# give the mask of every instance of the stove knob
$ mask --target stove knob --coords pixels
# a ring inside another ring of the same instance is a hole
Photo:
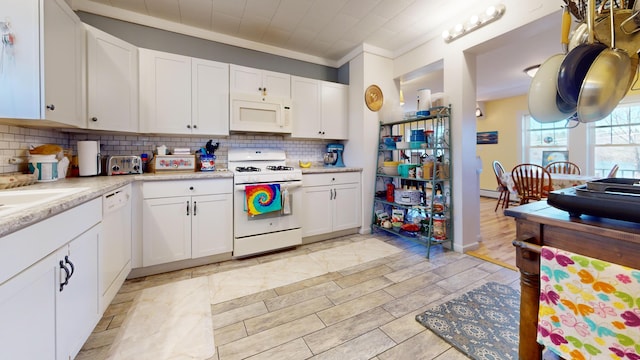
[[[120,169],[121,168],[117,165],[113,165],[112,168],[112,172],[118,172]]]
[[[140,168],[140,166],[136,164],[137,165],[133,165],[133,170],[134,172],[138,172]]]

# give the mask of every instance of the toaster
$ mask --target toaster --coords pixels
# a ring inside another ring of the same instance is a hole
[[[112,175],[143,174],[142,166],[142,162],[140,156],[134,156],[119,155],[115,156],[109,156],[105,158],[105,162],[103,167],[102,167],[105,171],[105,175],[111,176]]]

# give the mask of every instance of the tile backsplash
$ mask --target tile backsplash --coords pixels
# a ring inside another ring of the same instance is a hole
[[[290,139],[286,136],[266,134],[237,134],[221,137],[199,137],[174,135],[170,136],[130,134],[114,134],[99,132],[67,132],[46,128],[26,128],[9,125],[0,125],[0,173],[27,172],[27,164],[9,164],[11,158],[27,159],[29,147],[45,144],[57,144],[66,149],[72,149],[73,155],[77,154],[77,140],[100,140],[102,155],[139,155],[143,153],[152,154],[158,145],[166,145],[170,151],[174,148],[190,148],[192,153],[204,146],[209,139],[220,143],[220,147],[216,153],[218,166],[224,168],[227,163],[227,152],[229,148],[245,147],[278,148],[284,149],[289,162],[296,163],[300,160],[316,162],[321,162],[327,145],[330,141],[315,139]]]

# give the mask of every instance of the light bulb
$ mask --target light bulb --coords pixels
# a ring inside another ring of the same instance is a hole
[[[450,38],[451,36],[450,32],[448,30],[444,30],[442,33],[442,38],[445,39],[445,40]]]
[[[454,29],[455,33],[461,33],[464,29],[463,25],[460,23],[459,23],[455,25]]]
[[[479,24],[480,22],[480,20],[478,16],[476,15],[472,15],[470,18],[469,23],[473,26],[475,26]]]
[[[486,10],[486,15],[490,18],[494,17],[495,16],[497,11],[495,6],[489,6]]]

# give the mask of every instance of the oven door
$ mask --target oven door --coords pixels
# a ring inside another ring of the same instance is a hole
[[[274,182],[268,184],[279,184],[282,197],[284,200],[285,188],[288,193],[289,211],[284,211],[285,205],[281,211],[275,211],[253,216],[248,214],[245,190],[246,185],[257,185],[255,184],[241,184],[235,185],[234,202],[234,237],[238,238],[287,230],[301,228],[300,214],[299,213],[302,209],[302,181],[293,181],[291,182]]]

